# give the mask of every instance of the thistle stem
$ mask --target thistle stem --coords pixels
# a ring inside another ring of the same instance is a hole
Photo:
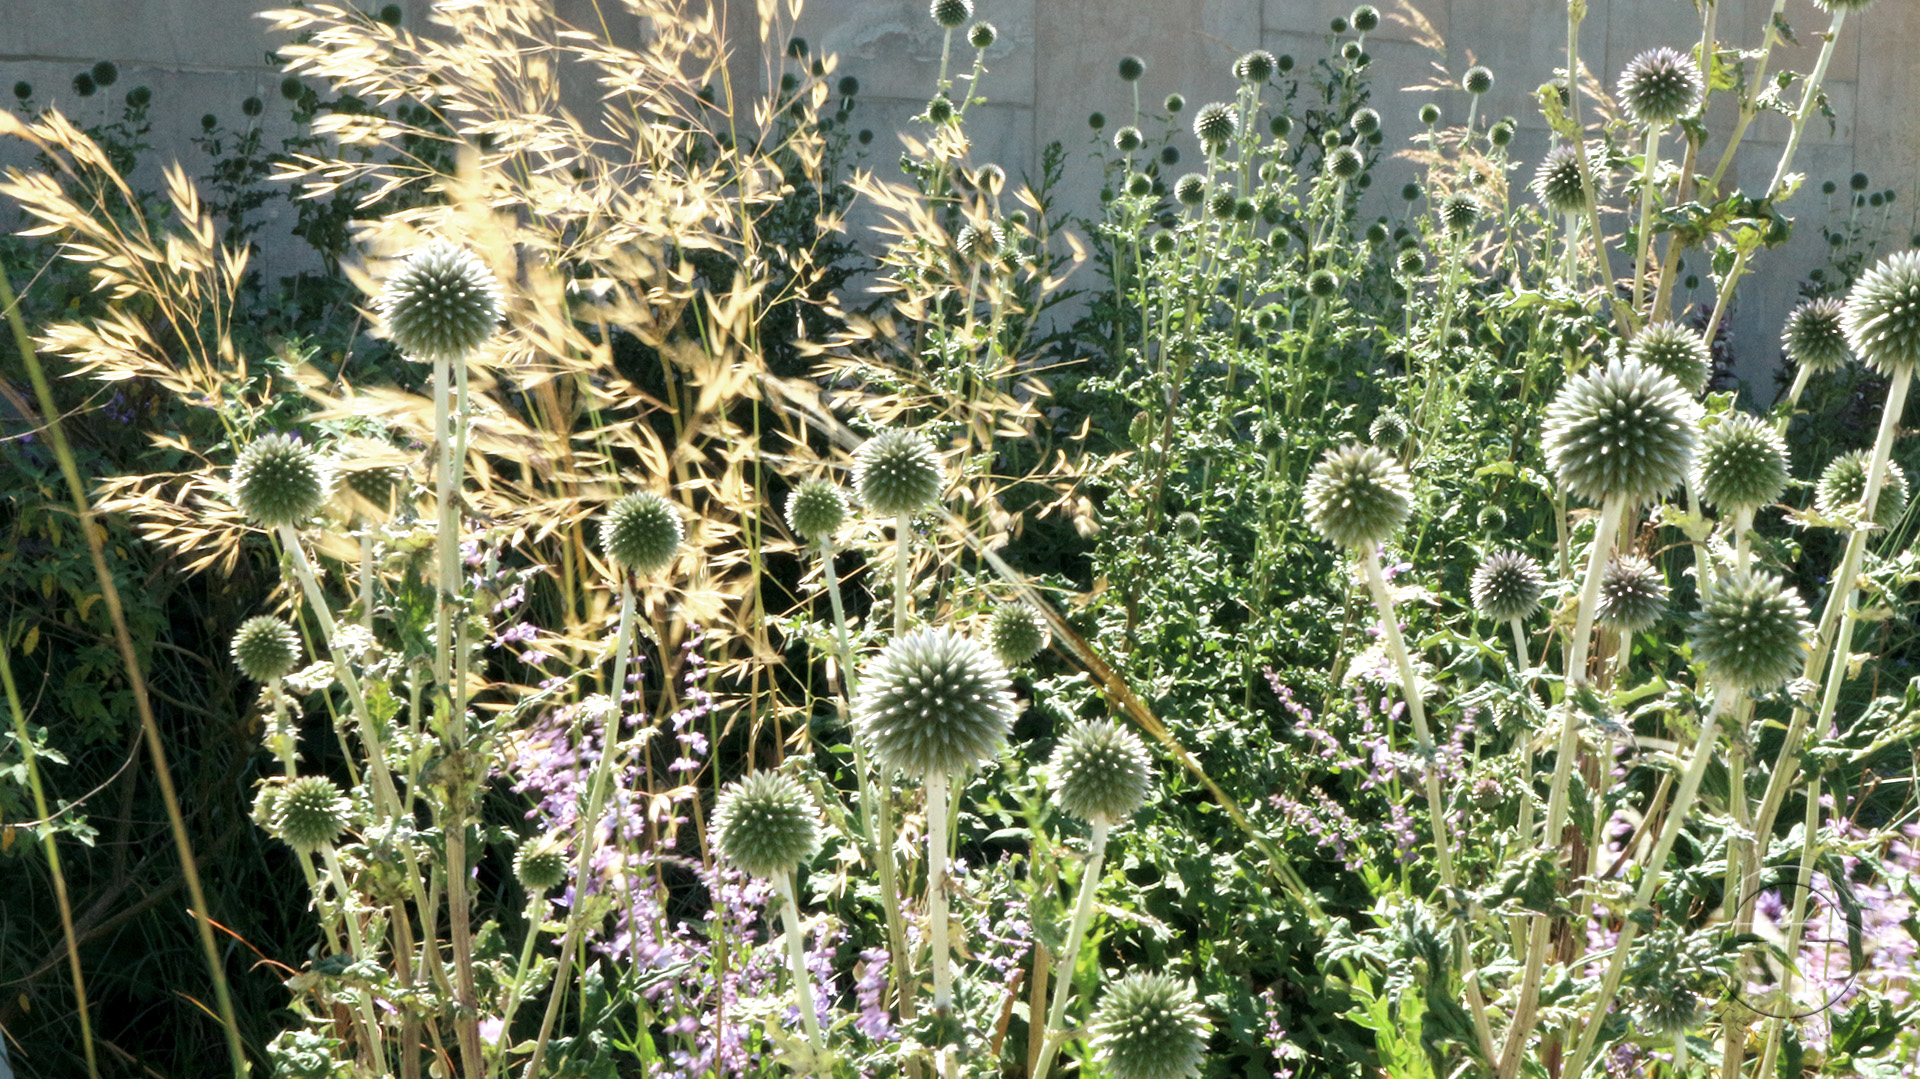
[[[319,851],[327,870],[327,877],[337,895],[350,947],[356,960],[368,961],[373,958],[367,949],[358,921],[351,908],[351,894],[345,876],[332,843],[320,845]],[[363,995],[357,1002],[360,1021],[365,1029],[368,1049],[374,1061],[380,1062],[384,1071],[384,1049],[378,1019],[374,1012],[371,999]]]
[[[1647,129],[1643,165],[1641,201],[1637,233],[1636,253],[1632,289],[1632,303],[1635,311],[1640,313],[1645,292],[1644,284],[1651,244],[1650,229],[1657,166],[1660,129],[1650,123]]]
[[[927,774],[925,781],[927,812],[929,935],[932,951],[930,959],[933,973],[935,1013],[943,1018],[951,1013],[952,995],[951,957],[948,936],[947,854],[948,796],[948,776],[938,771]]]
[[[545,901],[542,895],[529,896],[525,911],[525,916],[528,926],[502,1016],[502,1025],[494,1059],[489,1062],[488,1075],[498,1074],[503,1068],[507,1051],[512,1043],[512,1024],[517,1011],[537,940],[540,935],[541,909]],[[556,982],[560,973],[556,969]]]
[[[1091,915],[1094,898],[1101,880],[1109,823],[1103,815],[1092,819],[1088,859],[1083,870],[1078,896],[1045,1025],[1047,1044],[1029,1074],[1029,1079],[1045,1079],[1060,1044],[1053,1036],[1061,1030],[1078,956]]]
[[[804,931],[796,896],[793,873],[789,871],[778,876],[774,882],[782,900],[782,913],[788,940],[788,958],[801,1018],[817,1060],[825,1057],[826,1049],[814,1003],[810,977],[805,964]]]

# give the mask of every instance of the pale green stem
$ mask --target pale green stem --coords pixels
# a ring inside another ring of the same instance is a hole
[[[1104,815],[1092,819],[1088,859],[1083,870],[1077,901],[1059,966],[1059,971],[1047,1017],[1045,1030],[1048,1038],[1045,1048],[1029,1072],[1029,1079],[1045,1079],[1060,1044],[1055,1035],[1061,1031],[1079,953],[1089,923],[1102,872],[1109,825]]]
[[[905,635],[908,623],[908,610],[911,604],[910,581],[910,514],[900,514],[895,523],[895,558],[893,630],[895,638]]]
[[[1803,938],[1807,902],[1811,893],[1813,862],[1819,846],[1816,841],[1819,825],[1820,780],[1816,775],[1807,782],[1806,793],[1807,797],[1803,817],[1803,829],[1805,836],[1797,867],[1795,897],[1786,944],[1783,949],[1785,961],[1780,992],[1783,998],[1790,999],[1794,978],[1799,966],[1799,950]],[[1783,1014],[1772,1017],[1768,1022],[1761,1060],[1762,1067],[1770,1070],[1755,1073],[1759,1075],[1771,1074],[1785,1027]]]
[[[1632,305],[1637,314],[1641,309],[1645,291],[1644,286],[1648,258],[1650,250],[1650,230],[1660,134],[1659,128],[1649,123],[1646,137],[1642,188],[1632,292]]]
[[[951,954],[948,937],[947,845],[948,803],[948,776],[936,770],[925,777],[927,811],[929,938],[932,950],[930,960],[933,969],[935,1010],[942,1017],[950,1014],[952,1002]]]
[[[1804,365],[1800,365],[1786,399],[1786,408],[1776,424],[1776,430],[1783,435],[1786,433],[1798,404],[1811,377],[1811,369]]]
[[[1574,147],[1586,203],[1586,217],[1593,244],[1596,267],[1600,272],[1602,287],[1611,293],[1613,287],[1610,254],[1606,246],[1600,219],[1598,193],[1587,152],[1586,141],[1576,120]],[[1581,87],[1578,43],[1580,25],[1587,13],[1587,4],[1582,0],[1573,0],[1569,4],[1567,59],[1569,114],[1577,117],[1581,110]],[[1612,307],[1618,329],[1627,337],[1638,328],[1637,313],[1615,297]]]
[[[373,540],[370,530],[359,537],[361,556],[360,573],[361,625],[371,633],[373,627],[374,587]]]
[[[802,1020],[817,1058],[824,1058],[826,1049],[814,1003],[810,977],[806,968],[804,942],[804,930],[796,895],[793,874],[790,870],[776,878],[774,882],[782,900],[782,915],[786,930],[790,971]]]
[[[501,1031],[495,1049],[495,1056],[489,1063],[487,1074],[491,1076],[505,1071],[506,1055],[512,1043],[512,1024],[517,1012],[535,947],[540,934],[541,909],[545,901],[542,895],[529,896],[525,912],[528,926],[505,1006]],[[556,994],[558,980],[565,972],[555,969]]]
[[[1533,759],[1532,738],[1528,736],[1522,739],[1522,764],[1521,775],[1529,778],[1527,793],[1522,796],[1519,807],[1517,834],[1519,844],[1523,846],[1530,842],[1533,823],[1533,802],[1530,779],[1533,774]],[[1526,633],[1521,619],[1517,617],[1509,621],[1519,670],[1524,673],[1532,670],[1526,642]],[[1531,696],[1534,680],[1528,675],[1526,683]]]
[[[436,362],[436,437],[439,443],[437,555],[440,591],[436,608],[436,677],[445,695],[445,734],[450,752],[463,753],[466,749],[466,694],[463,662],[454,662],[456,646],[464,659],[463,627],[456,627],[453,610],[461,584],[461,563],[458,546],[459,501],[469,418],[468,389],[464,356]],[[456,978],[456,996],[463,1010],[455,1019],[456,1034],[469,1075],[485,1071],[479,1034],[467,884],[466,821],[468,812],[463,791],[442,820],[447,862],[449,924]],[[451,421],[447,415],[447,388],[450,379],[457,405]]]
[[[368,961],[373,958],[366,948],[358,921],[352,910],[352,892],[348,889],[346,878],[332,843],[320,845],[319,851],[327,870],[327,876],[338,897],[349,943],[356,960]],[[368,1042],[368,1049],[374,1060],[384,1068],[385,1058],[380,1026],[370,997],[362,993],[358,1002],[360,1017]]]
[[[1832,9],[1832,20],[1814,69],[1808,77],[1800,107],[1795,116],[1788,140],[1767,191],[1768,198],[1776,196],[1782,188],[1808,121],[1820,95],[1820,90],[1846,17],[1847,7],[1836,3]]]

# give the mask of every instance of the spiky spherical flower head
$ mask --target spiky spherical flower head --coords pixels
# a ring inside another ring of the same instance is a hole
[[[1502,508],[1496,505],[1487,505],[1482,507],[1476,516],[1476,524],[1481,532],[1489,535],[1503,531],[1507,527],[1508,519],[1506,513]]]
[[[1350,15],[1349,20],[1353,28],[1360,33],[1369,33],[1378,28],[1381,17],[1378,9],[1371,5],[1362,5],[1355,8]]]
[[[969,223],[961,226],[955,235],[955,247],[962,260],[969,263],[990,260],[1004,249],[1006,242],[1005,229],[997,223],[989,223],[982,227]]]
[[[1222,188],[1214,191],[1210,194],[1207,200],[1208,211],[1211,216],[1222,218],[1232,217],[1236,211],[1238,201],[1231,189]]]
[[[1331,271],[1320,269],[1310,274],[1307,283],[1307,290],[1314,298],[1323,300],[1332,298],[1339,292],[1339,281]]]
[[[943,92],[930,99],[926,112],[927,119],[937,125],[945,124],[953,120],[955,115],[954,105],[950,98]]]
[[[1588,206],[1579,168],[1578,150],[1570,144],[1563,144],[1550,150],[1536,172],[1531,186],[1536,198],[1545,209],[1554,214],[1565,215],[1584,213]]]
[[[1196,138],[1208,152],[1217,152],[1230,143],[1239,131],[1238,116],[1231,105],[1221,102],[1214,102],[1202,106],[1196,114],[1193,123],[1193,131]]]
[[[1327,171],[1340,180],[1350,180],[1360,175],[1364,167],[1364,160],[1352,146],[1342,145],[1334,148],[1326,155],[1325,162]]]
[[[245,515],[265,527],[299,526],[316,514],[327,501],[332,477],[327,464],[311,446],[289,435],[274,434],[255,439],[241,451],[232,470],[231,488],[234,501]]]
[[[1488,557],[1474,573],[1470,582],[1470,591],[1475,609],[1485,616],[1501,622],[1527,618],[1537,610],[1545,587],[1544,575],[1536,560],[1521,551],[1501,550]]]
[[[823,479],[814,479],[803,482],[791,492],[787,508],[787,520],[794,533],[811,542],[826,542],[843,525],[849,513],[849,505],[845,494],[838,485]]]
[[[985,49],[991,47],[997,39],[997,29],[992,23],[983,21],[974,24],[968,31],[968,43],[977,49]]]
[[[1891,376],[1902,371],[1912,374],[1920,364],[1920,250],[1912,250],[1889,256],[1855,283],[1848,296],[1843,313],[1843,327],[1854,351],[1876,370]]]
[[[1836,457],[1822,473],[1816,488],[1815,509],[1822,517],[1838,518],[1857,512],[1864,498],[1871,461],[1869,451],[1859,450]],[[1899,465],[1889,459],[1885,476],[1874,507],[1873,523],[1886,530],[1895,527],[1904,515],[1908,500],[1906,477]]]
[[[1628,360],[1588,371],[1566,384],[1549,407],[1544,433],[1548,463],[1566,489],[1597,505],[1614,498],[1635,505],[1663,496],[1682,480],[1693,456],[1696,438],[1696,407],[1679,383],[1664,372]]]
[[[856,736],[862,738],[880,767],[921,779],[931,774],[955,775],[997,754],[1004,744],[1016,713],[1008,676],[1000,662],[979,645],[942,627],[916,631],[895,639],[863,671],[853,717]]]
[[[1704,91],[1704,82],[1699,68],[1691,56],[1669,47],[1659,47],[1639,54],[1628,64],[1619,81],[1617,97],[1639,125],[1662,128],[1693,111],[1699,104]]]
[[[1844,304],[1837,298],[1828,297],[1805,301],[1791,312],[1783,329],[1782,342],[1785,352],[1796,364],[1816,374],[1836,370],[1845,364],[1852,356],[1844,323]]]
[[[1397,450],[1404,445],[1410,434],[1408,422],[1400,413],[1388,411],[1379,413],[1369,426],[1369,437],[1373,444],[1384,450],[1391,451]]]
[[[566,851],[563,843],[553,836],[542,836],[522,843],[515,856],[513,867],[517,879],[528,892],[536,895],[545,893],[557,887],[564,881],[566,872]]]
[[[890,429],[866,441],[854,454],[854,483],[861,502],[871,512],[883,517],[910,515],[934,503],[943,490],[944,479],[938,455],[932,443],[920,432],[904,429]]]
[[[750,876],[775,880],[792,872],[814,853],[819,843],[818,812],[810,793],[797,779],[783,773],[760,771],[734,782],[720,793],[711,822],[721,855]]]
[[[1116,132],[1113,142],[1116,149],[1123,153],[1131,153],[1140,149],[1144,143],[1144,135],[1138,127],[1130,125],[1121,128]]]
[[[1128,176],[1126,189],[1128,194],[1135,197],[1144,197],[1149,195],[1153,192],[1154,184],[1152,177],[1144,173],[1134,173]]]
[[[1131,82],[1137,81],[1144,75],[1145,67],[1143,59],[1135,55],[1126,55],[1121,58],[1118,65],[1118,74],[1124,81]]]
[[[1420,273],[1425,267],[1425,255],[1418,247],[1409,247],[1401,250],[1396,257],[1396,265],[1402,275],[1411,277]]]
[[[1644,326],[1627,346],[1626,355],[1644,366],[1658,369],[1669,375],[1689,393],[1698,394],[1704,389],[1711,370],[1712,354],[1703,337],[1691,328],[1669,321],[1660,321]]]
[[[1239,57],[1234,64],[1234,74],[1241,82],[1254,85],[1260,85],[1265,83],[1275,74],[1277,62],[1273,54],[1265,50],[1253,50]]]
[[[1202,523],[1197,515],[1190,512],[1183,512],[1174,519],[1174,531],[1179,538],[1190,541],[1198,539],[1202,532]]]
[[[304,776],[285,783],[274,809],[274,830],[282,840],[299,851],[310,851],[331,845],[347,826],[352,804],[332,781],[322,776]]]
[[[930,13],[933,20],[945,29],[957,28],[973,16],[973,0],[931,0]]]
[[[1664,612],[1667,604],[1668,590],[1663,574],[1649,560],[1629,554],[1612,558],[1603,569],[1595,617],[1600,624],[1626,634],[1637,633],[1655,624]]]
[[[1343,547],[1355,548],[1384,541],[1405,522],[1410,512],[1411,486],[1409,477],[1395,461],[1378,448],[1354,443],[1329,451],[1313,471],[1306,484],[1304,496],[1309,523],[1326,538]]]
[[[1447,196],[1442,202],[1439,213],[1442,222],[1451,233],[1460,234],[1470,230],[1479,219],[1482,212],[1482,206],[1478,199],[1470,193],[1456,192]]]
[[[1052,763],[1060,806],[1073,816],[1091,822],[1102,818],[1110,824],[1125,822],[1145,800],[1152,782],[1152,760],[1140,737],[1114,720],[1094,720],[1078,722],[1058,744]]]
[[[1369,135],[1380,130],[1381,118],[1377,110],[1370,107],[1362,107],[1355,110],[1349,120],[1350,125],[1354,131],[1361,135]]]
[[[1198,173],[1189,173],[1180,177],[1176,182],[1174,188],[1175,198],[1181,203],[1189,206],[1198,205],[1205,199],[1207,186],[1205,177]]]
[[[375,306],[387,325],[388,335],[405,354],[427,361],[460,359],[474,351],[492,335],[503,311],[498,279],[474,253],[456,245],[437,241],[409,256],[388,278]]]
[[[1169,114],[1176,114],[1184,110],[1186,103],[1183,95],[1176,93],[1171,93],[1165,98],[1163,103],[1164,107]]]
[[[1705,590],[1689,636],[1695,659],[1705,665],[1710,679],[1735,688],[1765,692],[1780,686],[1802,668],[1812,628],[1807,619],[1808,609],[1795,590],[1768,573],[1739,574]]]
[[[1784,439],[1772,425],[1742,411],[1724,416],[1703,433],[1695,463],[1695,484],[1701,498],[1727,512],[1752,511],[1778,500],[1789,478],[1789,462]]]
[[[1442,111],[1438,105],[1430,103],[1422,106],[1418,112],[1419,121],[1428,126],[1437,125],[1442,117]],[[1407,201],[1414,201],[1410,197]]]
[[[1670,1038],[1700,1026],[1704,1009],[1698,995],[1689,987],[1674,985],[1641,992],[1634,1011],[1636,1018],[1657,1035]]]
[[[648,576],[666,567],[671,561],[684,539],[684,526],[679,513],[670,502],[658,494],[643,491],[629,494],[615,501],[601,521],[601,542],[605,555],[617,565],[641,576]]]
[[[1043,616],[1029,604],[1016,600],[998,604],[988,625],[987,638],[993,653],[1008,667],[1018,666],[1031,660],[1047,647],[1050,641],[1050,631]]]
[[[1815,4],[1825,12],[1834,13],[1843,11],[1851,14],[1864,11],[1872,4],[1873,0],[1814,0]]]
[[[1110,985],[1090,1022],[1094,1052],[1112,1079],[1191,1079],[1199,1074],[1206,1038],[1211,1028],[1201,1012],[1191,984],[1163,974],[1138,972],[1127,975]]]
[[[242,674],[254,681],[265,683],[285,676],[297,667],[300,656],[300,642],[293,628],[277,618],[259,616],[248,620],[241,625],[232,642],[232,655]]]
[[[1466,72],[1462,80],[1462,88],[1470,94],[1481,95],[1490,91],[1494,84],[1494,77],[1490,69],[1482,65],[1475,65]]]

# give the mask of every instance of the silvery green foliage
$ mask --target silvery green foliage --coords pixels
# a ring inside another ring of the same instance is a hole
[[[973,0],[931,0],[930,13],[934,21],[944,28],[949,29],[957,28],[973,16]]]
[[[855,734],[866,743],[879,767],[919,778],[932,774],[956,775],[996,755],[1004,745],[1016,713],[1008,676],[1000,662],[977,644],[944,628],[929,628],[894,639],[862,672],[853,718]]]
[[[989,623],[987,637],[994,654],[1009,667],[1021,665],[1031,660],[1047,647],[1050,639],[1050,632],[1044,619],[1030,604],[1015,600],[999,603]]]
[[[1369,428],[1369,437],[1373,444],[1386,451],[1394,451],[1400,449],[1405,443],[1409,435],[1409,428],[1406,419],[1397,412],[1385,411],[1376,416]]]
[[[300,642],[293,628],[277,618],[259,616],[248,620],[241,625],[232,642],[232,655],[239,670],[249,679],[264,683],[283,677],[294,670],[298,663],[300,654]]]
[[[1835,519],[1858,513],[1865,494],[1871,457],[1868,450],[1856,450],[1835,458],[1822,473],[1816,488],[1815,510],[1820,516]],[[1894,528],[1904,516],[1909,496],[1904,472],[1897,463],[1889,460],[1874,510],[1873,523],[1884,529]]]
[[[1634,505],[1664,496],[1682,480],[1691,462],[1696,442],[1697,408],[1677,381],[1663,372],[1629,360],[1585,372],[1565,385],[1549,407],[1544,432],[1548,464],[1568,491],[1597,505],[1613,498]]]
[[[1382,451],[1374,447],[1354,443],[1329,451],[1309,476],[1303,495],[1308,521],[1322,535],[1341,547],[1356,548],[1386,540],[1404,523],[1410,513],[1411,483],[1403,469]]]
[[[1203,1059],[1205,1040],[1211,1028],[1200,1009],[1191,984],[1163,974],[1138,972],[1126,975],[1109,986],[1089,1025],[1095,1055],[1112,1079],[1191,1079],[1198,1074]]]
[[[1777,501],[1789,480],[1789,462],[1784,439],[1772,425],[1742,411],[1723,415],[1703,433],[1695,463],[1695,484],[1701,498],[1725,512],[1754,510]]]
[[[408,257],[388,278],[374,306],[387,325],[388,335],[406,355],[429,361],[464,357],[482,345],[493,333],[503,311],[498,280],[478,257],[464,248],[438,240]]]
[[[1475,608],[1485,616],[1502,622],[1530,617],[1538,608],[1545,582],[1541,568],[1531,556],[1516,550],[1501,550],[1488,557],[1474,573],[1470,582],[1470,591]]]
[[[1844,306],[1840,299],[1828,297],[1805,301],[1791,312],[1783,329],[1782,344],[1788,356],[1798,365],[1814,373],[1828,372],[1843,366],[1852,356],[1843,320]]]
[[[289,435],[274,434],[255,439],[241,451],[232,470],[231,487],[234,501],[247,517],[266,527],[299,526],[318,513],[328,498],[332,477],[330,468],[313,448]]]
[[[1854,351],[1876,370],[1891,375],[1904,371],[1910,374],[1920,365],[1920,249],[1890,255],[1855,283],[1848,295],[1843,312],[1843,327]]]
[[[845,494],[837,485],[822,478],[803,482],[790,493],[787,510],[787,519],[794,532],[804,539],[813,542],[826,542],[843,525],[850,511]]]
[[[1212,152],[1217,152],[1225,147],[1238,134],[1239,126],[1238,116],[1231,105],[1221,102],[1214,102],[1202,106],[1196,114],[1193,123],[1194,135],[1204,148]]]
[[[1704,84],[1699,67],[1690,56],[1668,47],[1660,47],[1641,53],[1630,62],[1620,78],[1617,96],[1639,125],[1662,128],[1693,111],[1698,105],[1704,92]]]
[[[1152,783],[1152,760],[1140,737],[1114,720],[1093,720],[1077,723],[1060,742],[1051,761],[1061,807],[1074,816],[1090,822],[1102,817],[1110,824],[1121,824],[1143,804]]]
[[[782,773],[760,771],[732,783],[719,795],[712,820],[712,832],[721,855],[751,876],[770,879],[792,872],[816,851],[819,843],[818,811],[810,794],[798,780]]]
[[[308,851],[331,845],[347,826],[351,805],[347,798],[329,779],[319,776],[303,776],[287,782],[280,792],[273,813],[273,829],[281,839],[297,850]]]
[[[566,856],[564,845],[553,836],[542,836],[523,842],[516,854],[513,865],[516,878],[529,893],[539,895],[558,887],[565,878]]]
[[[1576,214],[1586,212],[1587,204],[1576,148],[1570,144],[1563,144],[1550,150],[1536,172],[1531,186],[1536,198],[1549,212],[1560,215]]]
[[[1648,560],[1628,553],[1611,559],[1602,571],[1595,617],[1600,624],[1626,634],[1636,633],[1649,627],[1659,620],[1667,605],[1668,589],[1662,572]]]
[[[884,517],[909,515],[930,506],[941,494],[944,478],[935,448],[927,438],[916,431],[896,429],[886,431],[868,440],[855,452],[853,477],[860,500],[871,512]]]
[[[605,555],[617,565],[641,576],[651,575],[669,565],[684,539],[684,525],[676,508],[660,495],[650,492],[634,492],[620,498],[610,506],[601,522],[601,542]]]
[[[1785,683],[1803,664],[1812,627],[1807,620],[1808,609],[1797,593],[1776,577],[1764,572],[1734,576],[1705,591],[1690,634],[1695,659],[1705,665],[1710,679],[1737,688],[1767,692]]]
[[[1642,365],[1664,371],[1690,393],[1697,394],[1704,390],[1711,371],[1712,357],[1709,347],[1698,332],[1673,322],[1663,321],[1644,326],[1627,346],[1626,356]]]

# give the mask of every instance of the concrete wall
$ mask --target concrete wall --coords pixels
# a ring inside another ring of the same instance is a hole
[[[1036,167],[1038,148],[1058,138],[1072,151],[1066,190],[1069,209],[1093,212],[1098,179],[1087,115],[1101,109],[1118,124],[1132,112],[1129,88],[1114,75],[1118,57],[1131,52],[1147,60],[1141,100],[1153,108],[1171,90],[1185,93],[1191,106],[1233,95],[1232,58],[1256,46],[1293,55],[1306,65],[1329,49],[1328,21],[1349,11],[1354,0],[977,0],[977,14],[1000,30],[980,91],[990,100],[968,119],[975,161],[998,161],[1015,177]],[[0,0],[0,89],[21,80],[86,123],[111,118],[127,90],[144,84],[154,91],[155,144],[198,165],[206,161],[189,143],[206,111],[232,126],[245,123],[239,104],[250,95],[269,100],[266,123],[285,115],[275,100],[280,78],[266,58],[274,44],[253,12],[279,0]],[[1746,285],[1734,320],[1744,371],[1757,375],[1776,355],[1773,341],[1798,279],[1823,257],[1817,228],[1826,211],[1819,182],[1865,171],[1874,189],[1900,192],[1891,231],[1904,246],[1920,210],[1920,1],[1881,0],[1847,23],[1825,82],[1837,119],[1832,129],[1816,116],[1795,162],[1810,184],[1788,208],[1801,225],[1789,249],[1765,254],[1761,274]],[[1564,62],[1565,0],[1417,0],[1447,47],[1442,56],[1417,44],[1392,18],[1369,37],[1375,103],[1385,118],[1386,149],[1406,145],[1419,104],[1436,99],[1455,119],[1466,111],[1464,94],[1404,94],[1399,88],[1431,81],[1442,63],[1455,78],[1474,60],[1493,68],[1498,84],[1481,104],[1482,115],[1517,117],[1522,132],[1514,145],[1524,183],[1548,139],[1529,94]],[[907,118],[923,107],[938,74],[941,38],[923,0],[810,0],[792,32],[809,40],[816,55],[837,53],[840,73],[857,75],[863,87],[856,122],[877,132],[868,161],[880,170],[892,170]],[[1582,60],[1611,86],[1634,53],[1660,43],[1685,48],[1700,35],[1693,0],[1592,0],[1582,39]],[[1755,125],[1729,177],[1734,184],[1764,186],[1785,141],[1786,120],[1766,115]],[[1828,18],[1808,0],[1786,0],[1786,15],[1800,42],[1777,50],[1775,68],[1810,69]],[[1718,0],[1721,41],[1755,48],[1773,0]],[[102,58],[118,63],[119,83],[83,101],[73,93],[72,76]],[[747,55],[756,45],[743,34],[735,85],[765,85],[773,68]],[[1396,192],[1412,167],[1393,161],[1375,186],[1380,212],[1398,208]],[[745,0],[719,0],[734,25],[751,27],[755,6]],[[407,26],[425,26],[430,0],[398,0]],[[957,67],[969,63],[972,50],[956,41]],[[1197,152],[1185,131],[1178,137],[1190,162]],[[1720,137],[1730,128],[1722,114],[1711,125]]]

